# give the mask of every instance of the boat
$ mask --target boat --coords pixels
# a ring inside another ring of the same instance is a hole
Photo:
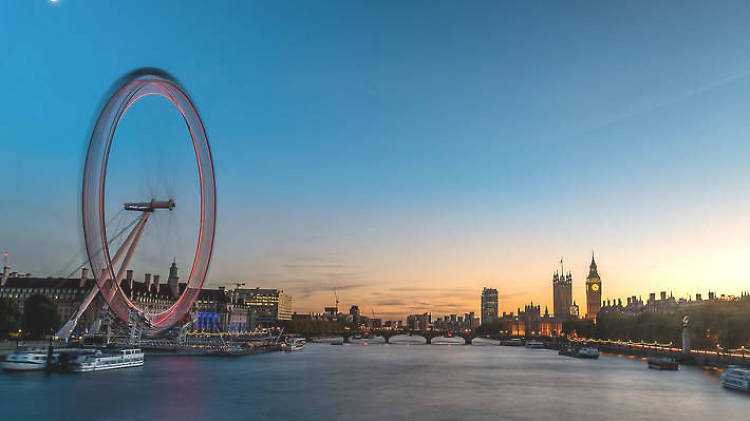
[[[45,370],[47,366],[48,349],[45,347],[19,347],[13,352],[7,355],[5,360],[2,363],[2,369],[5,371],[30,371]],[[58,353],[53,353],[53,365],[56,361]]]
[[[735,365],[729,365],[726,371],[721,376],[721,383],[723,387],[746,392],[750,392],[750,369],[746,369],[740,368]]]
[[[562,346],[558,352],[558,355],[569,356],[574,356],[574,348],[567,346]]]
[[[238,345],[227,345],[213,347],[203,354],[209,356],[231,357],[249,355],[254,353],[253,347],[249,347]]]
[[[544,343],[540,341],[534,340],[527,340],[525,344],[525,347],[531,349],[543,349],[544,347]]]
[[[652,369],[661,370],[678,370],[679,366],[677,359],[674,357],[667,357],[649,356],[647,362],[648,360],[648,368]]]
[[[587,346],[580,347],[570,346],[562,346],[557,354],[567,356],[578,358],[589,359],[598,359],[599,355],[598,349],[593,347]]]
[[[135,348],[125,349],[106,351],[96,350],[90,353],[82,353],[67,363],[67,369],[72,372],[77,373],[99,371],[122,368],[143,366],[144,362],[144,354],[141,349]]]
[[[287,338],[283,344],[282,342],[282,351],[298,351],[303,349],[306,343],[305,339],[299,338]]]
[[[599,351],[597,348],[585,346],[574,351],[572,356],[579,358],[595,359],[599,359]]]

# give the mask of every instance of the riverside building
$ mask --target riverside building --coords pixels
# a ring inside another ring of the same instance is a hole
[[[59,317],[64,322],[73,316],[84,299],[96,285],[96,281],[88,276],[88,268],[82,268],[80,277],[76,278],[49,277],[43,278],[35,277],[30,274],[20,274],[16,272],[10,272],[10,267],[5,265],[0,283],[0,298],[8,298],[14,300],[18,303],[19,308],[23,313],[25,300],[31,296],[37,294],[46,296],[56,304]],[[95,308],[100,308],[104,300],[96,300],[81,318],[81,324],[87,325],[94,322],[96,316]],[[100,305],[95,306],[96,302]]]
[[[194,321],[192,331],[215,332],[250,332],[259,327],[271,327],[281,320],[291,320],[292,297],[279,290],[266,289],[244,290],[227,290],[223,286],[215,289],[201,288],[189,315]],[[6,265],[0,281],[0,298],[9,298],[17,301],[19,308],[23,312],[25,300],[31,296],[38,294],[47,296],[55,303],[62,324],[74,316],[84,299],[96,285],[96,280],[88,276],[89,270],[83,267],[79,278],[48,277],[44,278],[13,272]],[[133,270],[128,270],[120,286],[123,292],[133,303],[151,312],[159,312],[170,308],[182,294],[186,287],[186,283],[179,283],[177,263],[173,261],[170,267],[167,282],[161,282],[160,274],[143,273],[142,281],[136,281]],[[75,334],[82,334],[100,317],[99,310],[104,307],[105,302],[99,294],[89,306],[77,323]],[[263,315],[263,325],[260,324],[260,311],[264,311]]]
[[[525,306],[522,312],[519,307],[517,314],[503,314],[501,321],[506,334],[513,336],[531,337],[538,336],[556,337],[562,333],[562,325],[563,321],[550,315],[547,308],[542,316],[540,305],[534,305],[532,301],[531,303]]]
[[[292,319],[292,297],[279,289],[256,288],[254,289],[236,289],[235,291],[242,303],[255,311],[257,315],[257,322],[260,327],[271,327],[276,325],[279,321]]]

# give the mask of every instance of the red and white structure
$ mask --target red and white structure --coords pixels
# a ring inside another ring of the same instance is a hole
[[[198,112],[186,92],[171,75],[156,69],[144,69],[130,73],[116,84],[114,92],[104,106],[98,118],[91,137],[85,164],[82,192],[82,214],[84,234],[89,262],[98,285],[82,304],[77,314],[58,332],[58,337],[67,338],[74,328],[77,320],[100,290],[112,311],[125,322],[132,321],[132,312],[136,312],[144,318],[147,324],[157,328],[166,328],[182,321],[194,302],[203,284],[210,263],[215,231],[216,199],[214,171],[211,153],[206,133]],[[195,153],[200,185],[201,208],[197,245],[185,289],[180,296],[170,308],[157,312],[152,312],[138,307],[123,293],[120,284],[136,251],[139,241],[152,213],[158,211],[173,211],[176,205],[174,199],[124,203],[125,210],[142,213],[134,227],[114,255],[110,254],[110,245],[105,224],[105,195],[107,164],[116,128],[124,113],[138,100],[149,95],[158,95],[170,101],[181,113],[187,125]]]

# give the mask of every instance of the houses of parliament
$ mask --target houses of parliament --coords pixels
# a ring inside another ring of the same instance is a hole
[[[555,272],[553,276],[553,314],[556,319],[563,320],[580,317],[580,312],[579,307],[572,298],[572,275],[569,270],[566,274],[561,268],[561,272]],[[598,272],[593,252],[592,257],[585,285],[586,291],[586,308],[585,319],[595,319],[601,308],[601,298],[602,294],[601,283],[601,279]]]

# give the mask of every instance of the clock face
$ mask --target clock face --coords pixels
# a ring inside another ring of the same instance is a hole
[[[593,291],[598,291],[599,289],[599,285],[597,284],[593,284],[591,287]]]

